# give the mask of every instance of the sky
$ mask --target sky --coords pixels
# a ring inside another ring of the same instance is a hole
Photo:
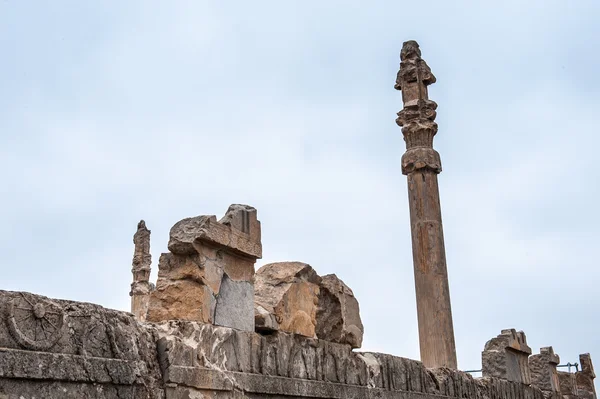
[[[401,93],[393,89],[403,41],[416,39],[438,82],[430,87],[430,98],[438,103],[438,133],[433,144],[441,155],[440,193],[459,368],[480,369],[483,344],[506,328],[524,329],[534,353],[551,344],[564,362],[578,362],[578,354],[588,352],[600,363],[600,268],[598,263],[600,174],[598,160],[600,109],[600,52],[600,1],[415,2],[307,1],[215,2],[193,1],[5,1],[0,2],[0,168],[4,190],[0,198],[0,289],[25,291],[128,311],[134,234],[138,220],[144,219],[152,232],[153,280],[160,253],[167,251],[169,228],[182,218],[207,214],[222,216],[232,202],[256,206],[262,224],[263,256],[256,267],[275,261],[295,260],[309,263],[320,275],[335,273],[352,288],[359,302],[365,330],[363,349],[419,359],[418,335],[406,181],[399,164],[405,145],[394,115],[402,108]]]

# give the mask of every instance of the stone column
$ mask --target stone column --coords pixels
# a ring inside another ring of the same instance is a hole
[[[402,47],[400,69],[397,76],[395,88],[402,91],[404,109],[398,113],[397,124],[401,126],[407,150],[402,158],[402,173],[407,175],[413,252],[421,360],[427,368],[442,367],[457,368],[456,353],[446,263],[437,176],[442,171],[440,157],[433,147],[433,138],[437,131],[437,126],[435,122],[437,103],[428,99],[427,86],[435,82],[435,77],[426,63],[421,57],[419,46],[415,41],[406,41]]]
[[[138,224],[136,233],[134,235],[133,241],[135,246],[132,267],[133,280],[130,293],[131,299],[131,311],[139,321],[145,321],[148,308],[149,298],[152,286],[149,280],[151,269],[150,238],[151,231],[146,228],[145,221],[141,220]]]

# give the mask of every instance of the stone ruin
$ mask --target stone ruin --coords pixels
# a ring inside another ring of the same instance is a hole
[[[427,368],[419,361],[378,353],[360,352],[364,329],[361,321],[358,302],[351,289],[335,275],[320,276],[310,265],[300,262],[267,263],[254,273],[254,262],[262,256],[261,231],[256,209],[245,205],[232,205],[218,222],[215,216],[202,216],[180,220],[170,231],[169,252],[160,255],[157,285],[150,283],[150,231],[142,220],[134,236],[133,281],[131,288],[131,313],[106,309],[96,305],[47,298],[28,293],[0,291],[0,312],[6,318],[0,325],[0,399],[69,398],[115,399],[274,398],[386,398],[561,399],[596,399],[593,367],[589,354],[580,356],[582,370],[575,373],[557,372],[559,358],[549,346],[533,356],[524,333],[509,329],[487,342],[482,353],[483,378],[473,378],[470,374],[449,368]]]
[[[486,343],[482,354],[482,378],[457,370],[437,182],[441,167],[440,155],[431,147],[438,126],[434,123],[436,104],[427,97],[427,85],[436,82],[415,41],[404,43],[396,88],[402,90],[405,107],[397,116],[408,147],[402,161],[402,171],[408,176],[420,341],[422,362],[385,354],[360,351],[364,331],[357,299],[351,289],[334,274],[320,276],[310,265],[300,262],[267,263],[255,272],[255,262],[262,257],[261,228],[256,209],[247,205],[231,205],[220,221],[214,216],[200,216],[179,220],[170,231],[167,253],[160,254],[156,286],[151,283],[150,231],[142,220],[135,233],[131,291],[131,313],[107,309],[97,305],[48,298],[24,292],[0,292],[0,399],[227,399],[371,398],[388,399],[596,399],[593,365],[589,354],[580,355],[581,369],[574,373],[558,371],[559,357],[550,346],[533,355],[523,332],[508,328]]]

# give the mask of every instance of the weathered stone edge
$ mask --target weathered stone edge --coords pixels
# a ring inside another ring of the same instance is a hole
[[[145,362],[139,361],[100,358],[75,355],[28,351],[14,349],[0,348],[0,378],[19,379],[53,380],[75,382],[89,382],[122,385],[143,384],[141,377],[148,372]]]
[[[196,367],[172,366],[165,372],[165,382],[203,390],[232,391],[236,389],[244,392],[261,394],[306,397],[343,399],[354,398],[387,398],[391,399],[402,398],[429,398],[450,399],[451,397],[427,393],[403,391],[394,391],[378,388],[301,379],[225,371]]]

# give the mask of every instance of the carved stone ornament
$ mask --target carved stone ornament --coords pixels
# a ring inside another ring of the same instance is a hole
[[[28,298],[26,294],[22,293],[11,301],[8,307],[7,322],[10,333],[17,343],[23,347],[28,349],[42,351],[47,350],[54,346],[62,336],[64,332],[66,324],[63,309],[56,304],[49,301]]]

